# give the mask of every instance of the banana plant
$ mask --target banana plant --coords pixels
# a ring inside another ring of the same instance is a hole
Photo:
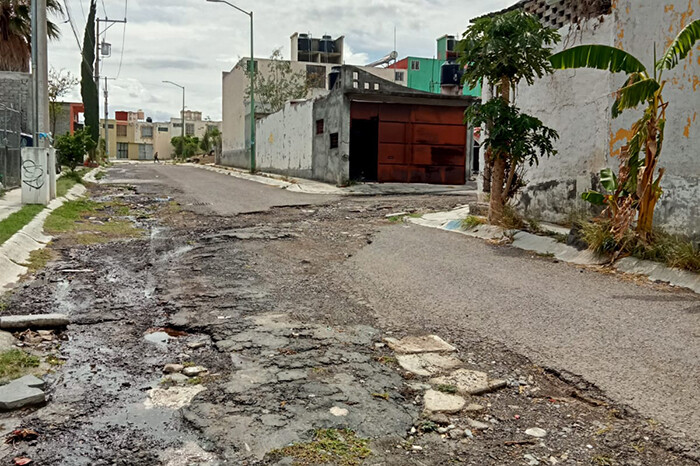
[[[668,102],[664,101],[662,94],[666,81],[662,80],[664,71],[672,69],[692,51],[700,36],[700,19],[685,26],[658,61],[654,46],[654,65],[650,72],[639,59],[619,48],[602,45],[583,45],[570,48],[551,56],[550,61],[554,69],[591,68],[605,70],[615,73],[622,72],[627,75],[625,82],[615,93],[615,100],[612,106],[612,117],[616,118],[625,110],[635,108],[642,104],[647,106],[642,116],[632,127],[632,137],[623,148],[620,157],[619,180],[609,168],[601,171],[601,184],[611,194],[604,194],[591,191],[583,194],[583,199],[595,204],[606,205],[615,225],[621,228],[630,228],[634,220],[634,214],[638,213],[636,232],[645,240],[649,240],[652,232],[654,209],[662,193],[660,182],[665,170],[657,169],[663,143]],[[626,231],[617,231],[621,236]]]

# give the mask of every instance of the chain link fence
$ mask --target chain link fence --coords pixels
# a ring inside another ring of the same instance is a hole
[[[0,187],[5,190],[19,187],[21,184],[21,156],[22,136],[21,129],[22,125],[21,116],[21,112],[11,106],[5,105],[0,103]]]

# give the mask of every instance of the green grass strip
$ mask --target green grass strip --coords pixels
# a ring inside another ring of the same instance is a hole
[[[26,225],[40,212],[46,207],[39,204],[24,205],[19,211],[13,213],[0,222],[0,245],[5,242]]]

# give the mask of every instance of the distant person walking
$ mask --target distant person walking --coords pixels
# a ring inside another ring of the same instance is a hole
[[[154,157],[154,163],[159,163],[158,152],[155,152]]]

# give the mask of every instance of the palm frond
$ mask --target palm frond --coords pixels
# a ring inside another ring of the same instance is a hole
[[[648,101],[653,98],[654,94],[659,90],[660,84],[652,78],[644,78],[622,88],[617,93],[617,99],[613,108],[613,117],[616,117],[623,110],[637,107],[640,103]]]
[[[559,69],[584,68],[593,68],[603,70],[608,70],[612,72],[639,73],[646,73],[646,69],[642,63],[634,56],[620,49],[614,47],[602,45],[582,45],[567,49],[550,57],[550,62],[554,68]]]
[[[684,28],[677,36],[673,42],[669,47],[662,58],[656,64],[656,68],[660,70],[665,69],[669,70],[673,68],[693,50],[695,44],[700,38],[700,19],[694,21]]]

